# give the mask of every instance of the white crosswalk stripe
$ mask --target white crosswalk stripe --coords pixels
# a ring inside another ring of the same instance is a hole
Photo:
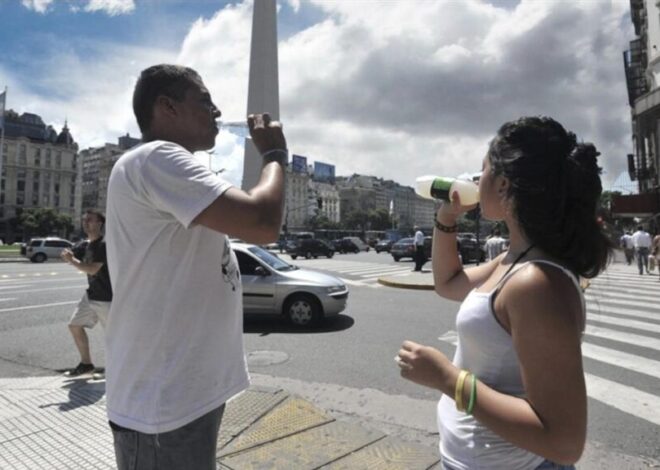
[[[301,267],[319,270],[330,271],[337,274],[349,285],[363,286],[375,288],[383,287],[376,281],[383,276],[394,276],[411,272],[411,265],[405,265],[397,266],[388,264],[332,258],[333,259],[301,259],[291,260],[288,255],[278,255],[288,262],[295,264]]]
[[[637,388],[634,383],[620,383],[610,377],[599,376],[589,369],[590,363],[585,362],[585,375],[589,397],[626,413],[660,426],[660,283],[657,275],[638,275],[635,266],[613,264],[600,276],[592,281],[585,294],[587,301],[587,323],[582,348],[584,358],[607,366],[606,370],[612,370],[612,376],[616,378],[615,367],[640,374],[649,385]],[[457,341],[456,331],[451,330],[443,333],[438,340],[456,345]],[[594,343],[600,338],[608,341],[608,346]],[[631,353],[631,346],[637,351],[641,353]]]

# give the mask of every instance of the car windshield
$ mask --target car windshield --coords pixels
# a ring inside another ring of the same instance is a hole
[[[247,249],[254,255],[273,269],[279,271],[285,271],[294,270],[298,268],[287,263],[280,258],[261,248],[256,246],[252,246]]]

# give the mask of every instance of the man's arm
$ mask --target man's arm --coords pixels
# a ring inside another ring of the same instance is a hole
[[[285,190],[285,167],[287,160],[286,141],[279,123],[271,122],[268,114],[248,116],[248,124],[253,142],[263,157],[263,165],[260,178],[256,186],[247,192],[237,188],[231,188],[217,198],[193,220],[193,224],[199,224],[216,231],[237,237],[247,242],[260,244],[274,241],[278,239],[282,220]]]
[[[82,272],[88,275],[94,275],[102,268],[103,264],[102,262],[98,262],[86,263],[82,261],[75,257],[72,251],[68,249],[64,249],[61,253],[60,257],[66,262],[72,265]]]

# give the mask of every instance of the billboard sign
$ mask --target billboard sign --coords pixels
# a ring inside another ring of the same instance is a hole
[[[313,180],[318,182],[322,182],[334,184],[335,180],[335,167],[336,166],[320,162],[314,162],[314,173]]]
[[[307,169],[307,157],[294,154],[292,156],[292,171],[295,173],[306,173]]]

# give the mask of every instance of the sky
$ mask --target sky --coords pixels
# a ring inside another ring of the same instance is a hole
[[[502,123],[527,115],[550,115],[584,141],[593,142],[601,153],[604,189],[610,189],[626,170],[626,154],[632,153],[630,118],[622,56],[634,34],[627,0],[278,0],[280,114],[291,153],[307,156],[308,160],[336,164],[336,175],[369,174],[412,186],[416,177],[427,174],[452,176],[479,170],[490,140]],[[132,89],[141,70],[157,63],[178,63],[198,70],[227,122],[246,119],[252,0],[0,0],[0,89],[8,86],[7,107],[18,111],[36,113],[59,131],[65,120],[81,149],[116,141],[122,135],[140,136],[131,108]],[[220,132],[210,165],[240,186],[243,155],[243,139],[226,131]],[[208,154],[200,154],[201,161],[209,162]]]

